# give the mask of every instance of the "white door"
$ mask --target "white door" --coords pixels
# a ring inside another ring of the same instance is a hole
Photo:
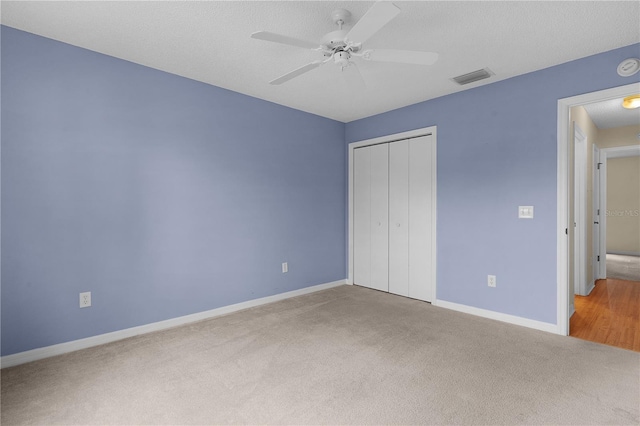
[[[586,175],[587,153],[587,141],[586,137],[577,124],[574,123],[574,290],[575,294],[584,296],[588,295],[586,278],[587,272],[586,251],[587,253],[586,234],[587,227],[586,220],[586,211],[587,207],[586,200]]]
[[[353,284],[427,301],[433,301],[435,290],[435,207],[436,157],[435,136],[429,135],[386,143],[355,148],[353,152]]]
[[[388,243],[389,239],[388,230],[388,147],[385,143],[356,149],[354,153],[354,284],[388,292]]]
[[[378,290],[389,291],[389,268],[388,264],[389,256],[389,192],[388,188],[389,174],[389,153],[388,144],[372,145],[371,148],[371,191],[371,283],[370,287]]]
[[[353,251],[354,283],[362,286],[371,287],[371,149],[366,147],[354,150],[353,159],[353,210],[354,242]]]
[[[435,193],[433,184],[435,177],[435,146],[432,135],[389,143],[389,292],[431,302],[434,283],[432,278],[435,265],[432,264],[433,244],[435,237],[434,222]]]
[[[432,302],[435,286],[435,208],[436,196],[435,192],[436,172],[436,147],[433,135],[429,135],[409,140],[409,283],[409,297]]]
[[[409,170],[409,139],[390,143],[389,148],[389,276],[389,292],[404,296],[409,296],[409,230]]]

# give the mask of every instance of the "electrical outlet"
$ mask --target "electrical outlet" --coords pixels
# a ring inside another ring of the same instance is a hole
[[[91,292],[82,292],[84,293],[79,293],[79,307],[82,308],[90,307],[91,305]]]
[[[489,287],[496,287],[496,276],[494,275],[488,275],[488,277],[487,282]]]
[[[288,271],[288,264],[287,262],[283,262],[282,265],[282,273],[287,273]]]

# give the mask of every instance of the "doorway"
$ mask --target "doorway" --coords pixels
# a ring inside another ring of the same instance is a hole
[[[599,149],[597,154],[598,174],[594,176],[594,209],[602,213],[598,219],[598,226],[594,228],[594,249],[596,238],[598,243],[597,252],[602,258],[598,269],[593,272],[596,279],[615,278],[633,281],[640,281],[640,273],[627,273],[620,271],[617,264],[618,258],[635,257],[632,261],[635,265],[640,259],[640,215],[638,198],[640,177],[640,136],[638,136],[639,144]],[[609,275],[607,267],[607,259],[614,269]],[[608,201],[613,204],[608,206]]]
[[[571,112],[571,108],[594,103],[615,100],[636,93],[640,92],[640,83],[634,83],[628,85],[558,100],[558,161],[557,202],[558,208],[557,223],[557,321],[559,334],[569,335],[570,316],[573,312],[574,278],[575,257],[573,244],[574,240],[573,225],[575,215],[574,211],[573,186],[575,176],[573,168],[573,144],[574,138]],[[595,266],[589,267],[588,261],[586,265],[581,265],[581,271],[586,269],[589,276],[594,277]],[[590,231],[587,235],[593,235]]]

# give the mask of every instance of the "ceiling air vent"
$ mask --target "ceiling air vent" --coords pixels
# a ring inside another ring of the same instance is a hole
[[[481,80],[488,78],[494,74],[489,68],[485,68],[483,69],[477,70],[469,73],[452,78],[452,80],[460,85],[464,85]]]

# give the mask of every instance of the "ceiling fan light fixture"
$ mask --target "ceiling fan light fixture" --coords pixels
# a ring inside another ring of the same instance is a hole
[[[351,55],[346,51],[339,51],[334,54],[334,62],[343,68],[343,69],[349,65],[349,60]]]
[[[640,106],[640,94],[634,94],[636,95],[631,95],[624,98],[622,104],[622,106],[626,109],[632,109],[639,108]]]

